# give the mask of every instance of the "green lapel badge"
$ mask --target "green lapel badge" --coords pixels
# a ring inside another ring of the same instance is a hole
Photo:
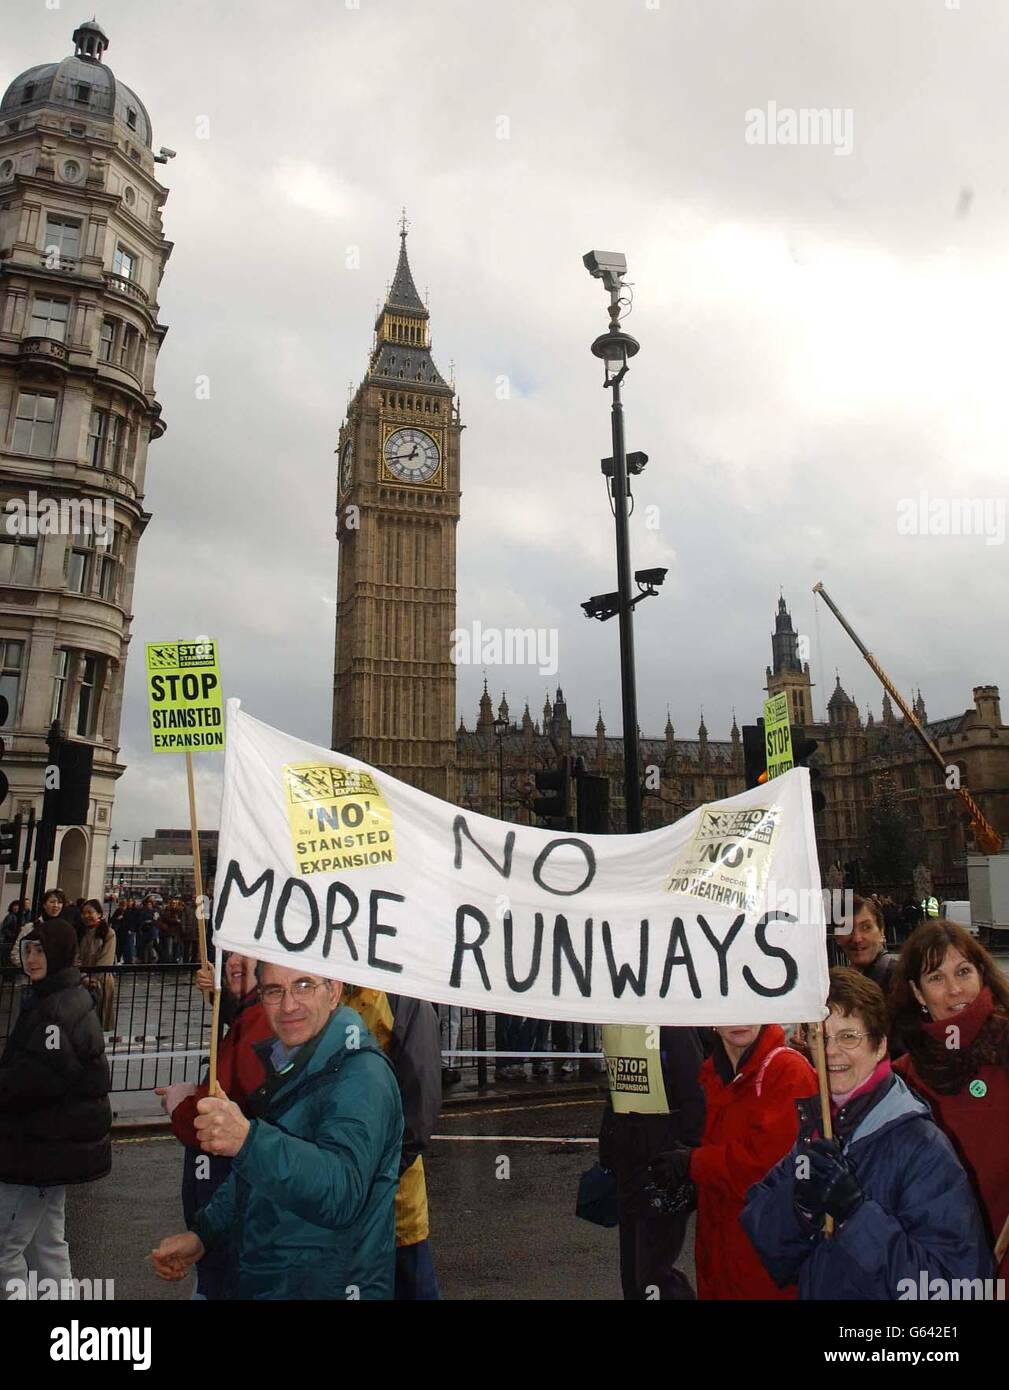
[[[969,1089],[970,1094],[976,1098],[982,1098],[986,1096],[988,1089],[986,1082],[981,1079],[975,1079],[970,1082]]]

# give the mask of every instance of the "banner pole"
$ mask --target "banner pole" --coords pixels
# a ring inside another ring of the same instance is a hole
[[[221,989],[215,988],[213,995],[208,1085],[208,1095],[213,1096],[222,1095],[217,1079],[217,1065],[220,1019]]]
[[[194,883],[200,959],[201,966],[206,967],[208,962],[201,861],[196,810],[192,752],[186,751],[186,762],[191,830],[191,841],[194,870]]]
[[[191,827],[191,839],[194,868],[194,879],[199,947],[201,966],[205,968],[208,964],[207,942],[202,875],[196,809],[192,754],[187,750],[186,761]],[[209,1095],[215,1095],[217,1090],[217,1055],[220,1009],[220,988],[214,987],[213,996],[209,1073]]]
[[[1007,1217],[995,1246],[995,1252],[996,1274],[998,1266],[1009,1249],[1009,1217]]]
[[[824,1138],[830,1141],[833,1137],[830,1109],[830,1097],[823,1036],[822,1023],[818,1021],[811,1024],[815,1062],[818,1080],[821,1111],[821,1120]],[[824,1235],[828,1238],[832,1237],[834,1229],[834,1219],[829,1214],[824,1217]]]

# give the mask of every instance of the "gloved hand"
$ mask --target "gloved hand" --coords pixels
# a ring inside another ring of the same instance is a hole
[[[809,1194],[819,1210],[832,1216],[839,1225],[851,1217],[863,1202],[864,1195],[851,1165],[836,1140],[820,1139],[813,1140],[807,1151],[810,1161]]]
[[[690,1161],[693,1150],[687,1146],[677,1145],[670,1150],[662,1152],[655,1156],[648,1165],[648,1173],[656,1186],[669,1189],[676,1189],[688,1178]]]
[[[820,1202],[819,1194],[815,1192],[811,1178],[796,1178],[793,1184],[793,1205],[800,1222],[810,1235],[822,1227],[825,1212]]]

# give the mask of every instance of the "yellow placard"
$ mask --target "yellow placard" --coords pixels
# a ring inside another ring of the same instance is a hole
[[[602,1033],[611,1102],[616,1114],[638,1113],[669,1114],[669,1108],[662,1073],[658,1026],[628,1025],[603,1025]]]
[[[764,728],[767,776],[769,780],[792,768],[794,764],[787,696],[783,691],[764,701]]]
[[[694,896],[727,907],[752,909],[760,904],[767,882],[782,815],[779,805],[741,809],[726,803],[715,803],[701,807],[697,828],[675,861],[665,887],[667,892]]]
[[[153,751],[157,753],[177,753],[223,749],[226,744],[221,682],[216,641],[198,640],[146,643],[148,697]]]
[[[396,859],[392,813],[370,772],[328,764],[302,763],[283,766],[285,798],[295,864],[300,875],[336,872],[394,863]]]

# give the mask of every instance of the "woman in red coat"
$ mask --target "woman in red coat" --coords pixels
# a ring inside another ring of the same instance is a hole
[[[688,1169],[698,1194],[695,1258],[698,1299],[795,1299],[795,1288],[779,1289],[766,1271],[739,1221],[749,1188],[764,1177],[793,1146],[799,1129],[795,1100],[817,1093],[816,1073],[801,1054],[787,1045],[783,1028],[775,1024],[717,1028],[714,1052],[701,1067],[700,1079],[706,1100],[706,1122],[701,1146],[692,1152]]]
[[[985,949],[965,929],[944,919],[921,924],[904,945],[895,974],[890,1003],[892,1020],[908,1050],[894,1067],[931,1105],[935,1119],[952,1144],[969,1176],[993,1248],[1009,1213],[1009,984]],[[998,1266],[997,1277],[1009,1280],[1009,1251]]]

